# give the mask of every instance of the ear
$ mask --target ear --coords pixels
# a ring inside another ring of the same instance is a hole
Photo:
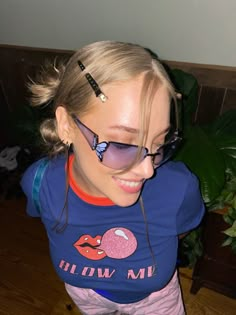
[[[73,134],[73,128],[71,119],[66,110],[63,106],[58,106],[55,113],[57,123],[57,127],[58,135],[60,139],[63,143],[72,143],[72,139],[73,137],[72,132]]]

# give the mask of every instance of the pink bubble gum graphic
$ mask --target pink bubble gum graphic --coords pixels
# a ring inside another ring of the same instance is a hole
[[[103,250],[109,258],[122,259],[127,257],[134,253],[137,247],[137,241],[135,237],[132,232],[127,229],[121,227],[117,227],[109,230],[103,235],[99,249]]]

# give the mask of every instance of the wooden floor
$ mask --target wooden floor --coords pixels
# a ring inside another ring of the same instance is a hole
[[[67,295],[62,284],[58,279],[51,265],[50,259],[48,255],[47,240],[42,226],[39,220],[26,216],[25,211],[25,201],[23,200],[0,201],[0,315],[78,315],[80,314]],[[181,269],[180,272],[185,304],[188,315],[236,315],[236,300],[234,300],[204,288],[200,289],[197,295],[191,295],[189,291],[191,284],[191,271],[187,269]]]

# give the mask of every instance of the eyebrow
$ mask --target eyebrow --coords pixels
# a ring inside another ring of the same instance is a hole
[[[139,132],[139,129],[134,128],[123,125],[112,125],[114,126],[109,126],[110,129],[119,130],[125,131],[129,133],[136,134],[140,133]],[[170,130],[171,126],[170,125],[168,126],[155,136],[156,137],[163,134],[164,133],[168,132]]]
[[[129,133],[136,134],[140,133],[139,132],[139,130],[135,128],[133,128],[123,125],[112,125],[114,126],[109,126],[109,129],[112,129],[125,131]]]

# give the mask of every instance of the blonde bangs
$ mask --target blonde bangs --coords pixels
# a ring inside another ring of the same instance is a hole
[[[140,113],[139,122],[139,134],[137,146],[138,144],[139,148],[135,159],[129,166],[122,170],[117,172],[117,174],[121,174],[127,172],[140,160],[142,148],[143,146],[144,148],[147,140],[151,114],[151,110],[153,105],[153,100],[158,90],[164,83],[152,72],[145,72],[143,80],[143,84],[140,96],[139,109]]]

